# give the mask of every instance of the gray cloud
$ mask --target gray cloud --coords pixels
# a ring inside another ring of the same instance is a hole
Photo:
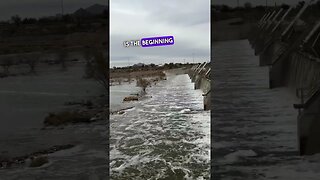
[[[111,7],[111,65],[115,61],[125,60],[129,58],[135,60],[148,61],[151,59],[157,62],[163,62],[165,58],[169,61],[193,61],[193,53],[196,60],[204,61],[209,60],[210,54],[210,0],[199,0],[196,4],[194,0],[165,0],[159,1],[141,0],[137,1],[125,0],[119,0],[115,1],[111,1],[110,7]],[[145,48],[138,47],[136,48],[132,47],[128,48],[123,47],[123,41],[128,40],[138,40],[144,37],[159,36],[162,35],[173,35],[175,38],[175,44],[172,46]]]
[[[153,10],[149,12],[151,13],[149,17],[152,20],[170,23],[176,25],[181,25],[190,26],[205,23],[205,24],[209,22],[210,20],[210,15],[208,10],[210,1],[206,0],[201,0],[196,2],[196,5],[194,1],[189,1],[191,0],[185,1],[182,5],[181,0],[172,1],[168,0],[164,0],[164,3],[163,3],[158,6],[151,6]]]

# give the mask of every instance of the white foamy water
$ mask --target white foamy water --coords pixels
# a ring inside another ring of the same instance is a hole
[[[140,102],[134,108],[121,115],[114,115],[110,117],[110,149],[111,179],[159,179],[163,178],[182,179],[209,179],[210,169],[210,111],[203,111],[203,99],[201,90],[195,90],[188,75],[180,75],[176,76],[169,76],[167,81],[163,81],[152,87],[147,89],[148,95],[153,97]]]
[[[100,121],[92,124],[72,125],[64,127],[64,129],[57,129],[45,130],[48,132],[41,132],[37,135],[42,135],[37,139],[33,139],[33,141],[27,139],[25,146],[32,147],[32,142],[39,143],[46,141],[51,141],[52,145],[53,145],[59,142],[71,143],[77,145],[70,149],[59,151],[48,155],[49,163],[42,166],[34,168],[28,167],[28,162],[20,167],[14,167],[7,169],[0,169],[0,180],[18,180],[51,179],[65,180],[70,179],[105,179],[107,173],[106,158],[106,154],[105,148],[107,144],[105,140],[107,134],[104,121]],[[16,141],[17,147],[25,148],[18,142]],[[33,132],[31,138],[35,138],[35,132]],[[55,136],[56,141],[51,140]]]

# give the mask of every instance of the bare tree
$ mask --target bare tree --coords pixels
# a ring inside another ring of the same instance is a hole
[[[128,76],[127,78],[129,79],[127,79],[129,84],[131,84],[132,78],[131,77],[131,73],[129,71]]]
[[[252,4],[250,2],[246,2],[244,5],[245,8],[247,9],[251,9],[252,8]]]
[[[0,65],[2,66],[4,70],[4,74],[9,75],[10,74],[9,69],[12,65],[14,65],[13,61],[11,60],[13,59],[7,58],[5,59],[3,59]]]
[[[11,17],[11,21],[18,26],[22,23],[22,20],[20,16],[18,15],[13,16]]]
[[[143,79],[139,77],[137,79],[137,86],[142,88],[143,92],[146,93],[146,88],[150,85],[150,81],[146,80],[148,79]]]
[[[36,74],[35,68],[37,64],[38,64],[40,59],[40,55],[36,54],[32,54],[34,55],[26,55],[25,58],[25,62],[30,68],[30,73],[32,73]]]
[[[94,65],[93,58],[93,53],[91,49],[89,48],[88,48],[84,50],[83,53],[84,58],[86,62],[85,71],[85,77],[88,78],[93,78],[94,76],[94,69],[93,65],[94,67],[93,63]]]
[[[94,77],[108,92],[109,90],[109,81],[108,66],[107,61],[104,57],[103,52],[98,50],[95,50],[94,53]]]
[[[85,44],[81,44],[87,48],[87,52],[85,56],[85,58],[90,61],[87,61],[88,65],[88,71],[93,70],[89,73],[93,73],[93,77],[107,90],[108,93],[109,89],[109,65],[106,58],[103,53],[106,49],[104,48],[106,47],[103,43],[105,40],[105,38],[102,38],[106,35],[103,33],[96,33],[96,35],[87,39],[86,38]],[[91,55],[92,53],[92,58],[90,57]]]
[[[160,80],[165,80],[166,79],[166,75],[162,70],[160,73],[159,71],[159,76]]]
[[[65,49],[61,49],[58,56],[58,62],[61,64],[62,68],[63,71],[67,70],[67,59],[68,53]]]

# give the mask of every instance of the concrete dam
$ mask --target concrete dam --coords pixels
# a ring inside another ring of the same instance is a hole
[[[286,7],[280,7],[269,10],[261,19],[253,29],[249,41],[259,59],[259,66],[268,66],[269,72],[269,87],[272,89],[282,87],[286,87],[289,93],[293,93],[299,99],[299,103],[292,104],[292,108],[296,108],[298,112],[297,123],[298,148],[301,155],[311,155],[320,152],[320,141],[318,137],[320,136],[320,45],[320,18],[311,13],[315,10],[314,0],[311,0],[296,6]]]
[[[191,80],[194,84],[194,89],[201,89],[203,92],[202,96],[203,96],[204,111],[205,110],[210,110],[211,104],[211,79],[210,81],[211,68],[210,63],[205,62],[200,64],[195,65],[189,70],[188,74]]]

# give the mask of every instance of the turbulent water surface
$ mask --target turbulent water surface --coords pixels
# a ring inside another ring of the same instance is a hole
[[[132,109],[128,110],[123,115],[112,115],[110,119],[110,163],[111,179],[209,179],[210,165],[210,111],[203,111],[203,99],[201,90],[194,90],[194,86],[187,75],[169,76],[167,81],[162,81],[156,85],[147,89],[148,96],[152,96],[142,101]]]
[[[268,71],[267,67],[259,67],[259,61],[250,46],[247,40],[243,41],[232,41],[214,44],[213,49],[214,82],[213,111],[212,115],[213,129],[213,150],[214,158],[212,162],[213,168],[213,178],[218,180],[241,179],[251,180],[252,179],[279,179],[283,180],[296,179],[319,179],[320,155],[298,157],[297,126],[297,112],[293,107],[293,103],[297,103],[294,95],[284,88],[269,89],[268,84]]]

